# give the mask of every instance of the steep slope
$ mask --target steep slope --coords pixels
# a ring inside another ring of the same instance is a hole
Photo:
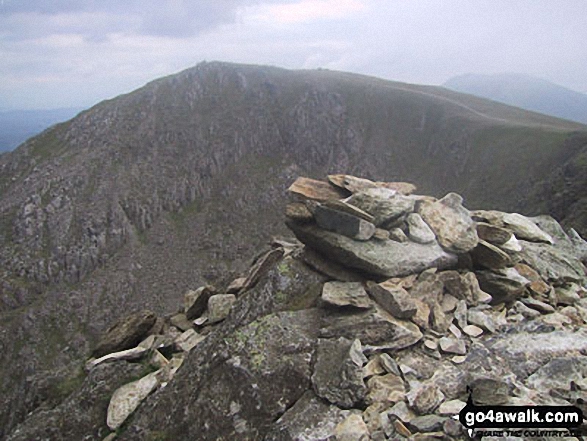
[[[519,74],[500,74],[492,75],[466,74],[449,79],[443,86],[458,92],[468,93],[514,106],[560,118],[576,121],[584,124],[587,123],[587,95],[532,76]]]
[[[4,356],[0,364],[1,407],[0,430],[9,430],[32,409],[58,401],[67,389],[96,334],[121,314],[147,306],[159,314],[171,313],[186,290],[210,282],[225,282],[246,268],[250,254],[272,234],[285,233],[281,216],[284,190],[296,175],[321,176],[327,173],[347,172],[378,180],[403,180],[417,183],[421,192],[440,196],[453,190],[463,194],[469,208],[525,209],[529,215],[546,198],[536,190],[549,182],[551,173],[583,154],[587,143],[586,127],[433,87],[415,86],[331,71],[288,71],[276,68],[205,62],[192,69],[153,82],[132,93],[102,103],[28,141],[17,150],[0,156],[0,341]],[[64,366],[51,382],[59,391],[47,390],[43,369]],[[585,233],[585,214],[572,218]],[[581,193],[565,193],[565,199]]]

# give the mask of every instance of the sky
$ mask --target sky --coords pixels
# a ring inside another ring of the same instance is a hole
[[[521,73],[536,76],[587,94],[587,0],[188,0],[0,0],[0,110],[75,107],[88,107],[98,102],[133,90],[156,78],[175,73],[204,61],[214,60],[271,65],[295,69],[325,68],[360,73],[403,82],[438,85],[454,76],[467,73]]]

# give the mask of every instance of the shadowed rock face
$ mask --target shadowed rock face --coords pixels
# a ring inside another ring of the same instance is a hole
[[[185,292],[210,283],[225,283],[246,269],[253,253],[269,236],[286,232],[280,212],[286,202],[283,193],[300,173],[314,178],[344,171],[369,177],[368,181],[343,178],[336,194],[348,195],[350,190],[392,180],[410,180],[423,191],[439,197],[453,190],[463,195],[467,208],[494,208],[527,213],[549,212],[551,204],[560,219],[571,219],[579,229],[584,224],[582,159],[585,137],[582,127],[530,114],[434,88],[406,85],[330,71],[296,72],[257,66],[205,63],[177,75],[158,80],[130,94],[100,104],[30,140],[14,152],[0,156],[0,344],[6,356],[0,362],[0,432],[9,430],[39,405],[36,399],[25,405],[18,395],[28,376],[62,365],[75,367],[94,345],[95,340],[115,319],[146,308],[160,315],[173,313]],[[412,185],[383,187],[405,195],[413,191]],[[556,197],[548,198],[551,177],[557,184]]]

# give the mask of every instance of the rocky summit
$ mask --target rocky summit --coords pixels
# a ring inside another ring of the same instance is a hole
[[[137,311],[113,323],[98,342],[86,364],[79,386],[55,407],[36,410],[6,438],[11,441],[41,439],[152,440],[380,441],[387,440],[470,439],[462,426],[454,419],[470,397],[476,405],[575,405],[587,413],[587,269],[587,244],[575,231],[565,232],[553,218],[492,211],[469,211],[462,197],[452,192],[439,199],[418,194],[412,183],[377,182],[348,175],[333,175],[322,181],[299,177],[289,188],[290,200],[285,211],[286,223],[297,239],[273,239],[270,248],[256,257],[248,271],[224,286],[207,285],[188,290],[176,313],[162,318],[150,311]]]

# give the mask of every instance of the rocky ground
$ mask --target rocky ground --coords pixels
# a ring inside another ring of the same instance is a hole
[[[566,232],[549,216],[529,218],[513,213],[466,210],[461,197],[453,192],[440,199],[417,195],[412,184],[375,182],[346,175],[331,175],[326,182],[299,177],[290,188],[292,199],[286,210],[287,224],[298,240],[273,239],[271,249],[259,255],[248,272],[225,287],[202,286],[185,294],[185,302],[173,316],[159,317],[148,311],[136,312],[117,322],[104,334],[87,363],[79,386],[60,405],[35,411],[6,438],[10,440],[50,439],[167,440],[327,440],[334,441],[468,439],[469,435],[455,418],[470,396],[476,405],[575,405],[587,413],[587,279],[586,275],[587,243],[573,230]]]

